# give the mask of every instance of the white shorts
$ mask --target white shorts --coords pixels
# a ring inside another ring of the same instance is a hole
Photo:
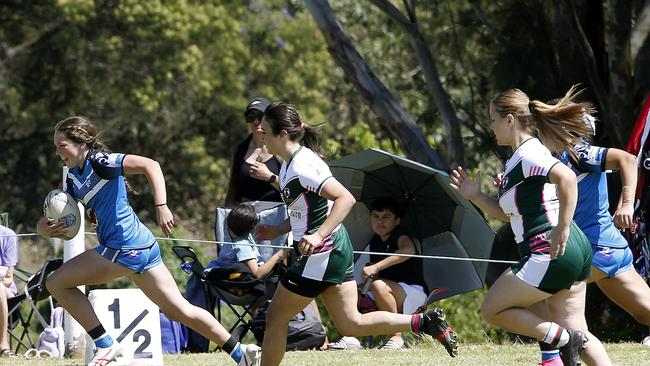
[[[426,304],[427,295],[424,291],[423,287],[419,285],[413,285],[402,282],[398,282],[404,291],[406,295],[406,297],[402,306],[403,308],[403,314],[414,314],[419,307]],[[368,296],[374,301],[372,291],[368,292]]]

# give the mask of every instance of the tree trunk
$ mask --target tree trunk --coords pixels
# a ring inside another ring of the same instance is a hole
[[[634,123],[633,88],[632,65],[630,50],[632,15],[632,5],[630,0],[611,0],[609,8],[609,21],[607,27],[606,40],[608,52],[609,84],[609,97],[606,114],[612,124],[616,123],[619,127],[611,130],[614,135],[616,146],[624,146],[631,131]]]
[[[639,52],[641,48],[645,45],[648,38],[648,34],[650,31],[650,0],[644,0],[637,14],[635,24],[632,30],[631,41],[631,49],[630,53],[631,55],[631,59],[636,59]]]
[[[583,60],[591,86],[598,103],[604,111],[607,109],[608,97],[605,84],[598,69],[597,62],[591,45],[583,29],[578,16],[578,12],[572,0],[565,0],[561,2],[564,7],[564,14],[572,32],[572,35],[575,40]],[[610,120],[605,120],[606,125]]]
[[[334,60],[343,70],[346,76],[354,85],[365,101],[377,115],[379,122],[394,135],[409,158],[438,169],[447,170],[448,166],[429,145],[412,117],[404,110],[395,97],[375,75],[369,66],[357,51],[352,41],[346,34],[330,6],[328,1],[318,0],[306,0],[305,3],[318,27],[321,31],[328,46],[328,50]]]
[[[643,101],[647,93],[650,93],[650,67],[647,66],[650,65],[650,40],[648,37],[637,54],[636,58],[634,60],[634,75],[635,79],[634,92],[634,101],[639,104]],[[638,107],[634,110],[638,111]]]
[[[446,144],[450,162],[456,165],[464,165],[464,148],[460,131],[460,124],[449,96],[444,89],[437,70],[432,54],[421,33],[415,17],[415,8],[407,8],[410,19],[406,18],[400,11],[389,2],[385,0],[369,0],[391,18],[406,35],[415,53],[423,72],[426,84],[440,113],[446,133]]]
[[[635,20],[635,24],[632,30],[631,39],[631,49],[630,53],[634,69],[634,101],[637,105],[634,111],[638,112],[638,106],[642,103],[646,96],[650,91],[650,63],[650,0],[643,0],[638,9]]]
[[[624,146],[634,123],[635,81],[633,71],[635,61],[632,57],[631,41],[632,35],[632,2],[624,0],[609,0],[608,14],[603,14],[606,20],[605,37],[597,41],[606,43],[606,58],[605,70],[599,70],[598,63],[593,51],[592,45],[586,36],[575,3],[571,0],[563,0],[559,2],[564,6],[566,18],[571,27],[572,36],[577,43],[591,86],[600,106],[603,125],[609,140],[609,144],[613,146]],[[642,26],[635,35],[635,39],[645,39]],[[642,46],[635,45],[635,52],[642,52]],[[637,18],[648,12],[639,11]],[[642,24],[645,20],[638,19]]]

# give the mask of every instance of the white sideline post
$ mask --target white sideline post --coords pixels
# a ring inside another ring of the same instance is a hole
[[[64,318],[65,349],[67,354],[80,355],[85,347],[85,331],[80,324],[75,321],[66,310]],[[83,205],[77,202],[80,212],[80,226],[79,231],[75,237],[70,240],[63,241],[64,259],[64,263],[72,258],[82,253],[85,249],[85,242],[84,238],[85,226],[85,214]],[[66,180],[68,168],[64,166],[62,176],[63,184],[62,184],[64,191],[66,188]],[[85,286],[79,286],[78,289],[85,293]]]

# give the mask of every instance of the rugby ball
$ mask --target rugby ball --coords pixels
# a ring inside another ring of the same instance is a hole
[[[56,222],[63,222],[67,227],[63,239],[69,240],[76,236],[79,230],[81,222],[81,216],[77,202],[70,194],[60,189],[56,189],[48,193],[43,205],[44,216]]]

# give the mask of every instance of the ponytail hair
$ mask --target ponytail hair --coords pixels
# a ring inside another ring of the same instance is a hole
[[[567,92],[556,104],[547,104],[538,100],[532,100],[522,91],[518,89],[510,89],[499,94],[492,101],[494,108],[502,117],[511,114],[516,117],[522,127],[538,137],[551,151],[558,152],[568,150],[572,156],[576,157],[575,145],[590,137],[594,133],[585,115],[592,115],[595,111],[592,104],[588,102],[576,102],[575,100],[583,92],[574,85]]]
[[[302,126],[303,134],[301,140],[300,139],[301,144],[307,147],[316,153],[321,158],[324,156],[321,150],[319,145],[318,134],[320,130],[320,125],[309,125],[303,123]]]
[[[318,142],[318,134],[320,130],[320,125],[309,125],[302,122],[294,105],[282,102],[274,102],[267,107],[264,113],[264,118],[271,128],[272,135],[278,135],[283,130],[287,132],[290,141],[295,141],[300,143],[304,146],[315,152],[317,155],[322,156]]]

